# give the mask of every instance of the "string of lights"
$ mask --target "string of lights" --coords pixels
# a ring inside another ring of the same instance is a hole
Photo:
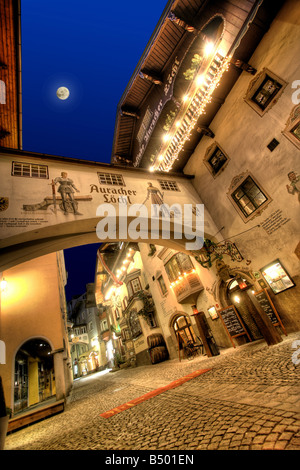
[[[163,139],[164,143],[156,160],[150,168],[150,171],[162,171],[167,172],[171,170],[174,163],[178,157],[186,141],[189,140],[191,133],[197,123],[200,115],[204,114],[207,104],[211,102],[213,92],[218,86],[223,75],[228,69],[230,63],[231,57],[225,57],[218,51],[214,56],[206,72],[196,78],[195,82],[196,88],[191,97],[185,96],[183,102],[187,101],[190,97],[190,103],[181,121],[176,121],[173,125],[169,134],[165,135]]]

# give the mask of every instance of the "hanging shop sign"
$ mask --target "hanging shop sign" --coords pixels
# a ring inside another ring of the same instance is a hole
[[[282,329],[285,335],[287,335],[286,331],[284,327],[277,311],[266,289],[262,289],[254,294],[256,298],[260,304],[262,308],[273,324],[275,326],[280,326]]]
[[[250,342],[252,341],[234,305],[232,305],[218,311],[219,316],[234,348],[235,345],[231,338],[236,338],[245,335],[247,336]]]

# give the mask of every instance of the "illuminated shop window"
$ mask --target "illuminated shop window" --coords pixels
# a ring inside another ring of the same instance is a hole
[[[117,174],[103,173],[99,173],[98,171],[98,177],[100,184],[104,184],[116,186],[125,186],[125,183],[122,175]]]
[[[229,158],[221,148],[218,144],[215,143],[207,149],[204,159],[204,163],[214,178],[216,177],[224,170],[230,159]]]
[[[251,83],[246,96],[245,101],[257,112],[262,116],[269,109],[276,103],[280,95],[287,84],[287,83],[268,69],[264,69]]]
[[[274,294],[277,294],[295,286],[295,284],[287,272],[278,259],[277,259],[260,270],[264,278],[268,284],[271,288]]]
[[[255,215],[260,215],[261,211],[271,202],[271,198],[267,194],[260,186],[251,175],[247,173],[247,176],[242,176],[234,178],[233,183],[229,191],[230,199],[234,206],[245,222],[252,219]]]
[[[12,176],[19,176],[24,177],[35,178],[48,179],[49,177],[48,172],[48,168],[46,165],[42,165],[29,163],[16,162],[12,162]]]

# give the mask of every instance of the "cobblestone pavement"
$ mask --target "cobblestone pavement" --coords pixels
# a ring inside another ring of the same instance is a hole
[[[284,337],[282,342],[269,348],[263,340],[222,351],[220,355],[212,358],[202,356],[191,360],[171,360],[153,365],[120,370],[114,373],[97,373],[75,381],[64,412],[55,416],[8,435],[5,450],[194,450],[300,450],[300,390],[299,386],[300,366],[292,362],[293,342],[300,339],[300,332]],[[108,419],[98,416],[102,413],[197,370],[211,368],[208,372],[176,388],[163,393]]]

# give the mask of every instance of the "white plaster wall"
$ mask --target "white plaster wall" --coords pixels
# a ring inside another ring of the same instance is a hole
[[[7,281],[7,288],[1,295],[1,309],[0,313],[1,319],[1,338],[6,342],[6,364],[0,366],[0,371],[4,384],[5,396],[8,406],[12,407],[13,399],[14,360],[18,349],[28,340],[34,338],[43,338],[49,343],[53,351],[64,348],[64,337],[67,345],[65,326],[62,316],[60,290],[63,287],[59,285],[60,280],[58,274],[56,252],[22,264],[3,272],[3,276]],[[59,362],[61,368],[56,371],[61,383],[65,383],[63,364]],[[57,393],[64,393],[67,391],[60,388]]]
[[[206,136],[202,139],[186,166],[184,172],[196,175],[193,183],[206,207],[212,216],[218,228],[225,227],[221,232],[224,238],[232,237],[245,258],[251,260],[251,269],[257,270],[278,257],[293,277],[299,275],[299,261],[294,252],[299,240],[300,219],[299,214],[300,205],[296,195],[292,195],[287,192],[286,186],[289,182],[287,173],[292,170],[300,174],[300,150],[289,141],[282,133],[291,112],[295,105],[292,101],[292,82],[300,78],[300,65],[298,59],[300,52],[300,1],[290,0],[284,6],[259,45],[249,62],[259,73],[265,66],[288,83],[277,103],[261,118],[243,99],[253,76],[244,71],[210,126],[215,135],[215,139],[231,159],[222,173],[214,179],[202,161],[206,151],[213,141]],[[261,186],[271,197],[272,201],[261,215],[246,223],[242,219],[227,196],[228,191],[233,178],[247,170],[251,172]],[[262,227],[254,228],[277,210],[282,211],[282,217],[290,220],[273,234],[268,235]],[[281,143],[271,153],[267,146],[274,137]],[[230,263],[230,259],[226,256],[224,261]],[[247,230],[244,235],[238,234]]]

